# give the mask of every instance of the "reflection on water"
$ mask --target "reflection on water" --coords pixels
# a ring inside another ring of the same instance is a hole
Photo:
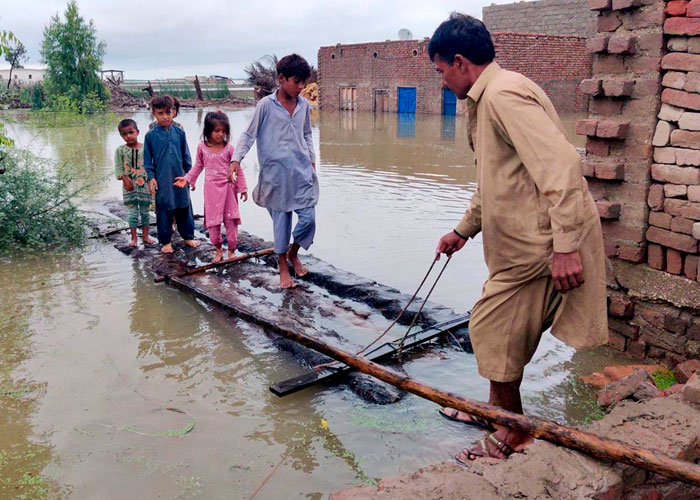
[[[96,498],[112,491],[138,491],[144,498],[203,498],[248,497],[274,468],[260,498],[321,497],[329,492],[448,458],[480,433],[437,419],[434,404],[411,396],[392,406],[363,405],[346,387],[321,386],[280,399],[268,392],[268,384],[301,373],[300,367],[256,326],[247,324],[167,286],[155,285],[139,264],[102,242],[94,242],[79,256],[52,256],[47,259],[17,258],[0,265],[2,328],[0,355],[4,410],[0,430],[0,457],[10,449],[26,451],[25,461],[0,461],[1,476],[17,483],[27,470],[55,490],[55,497],[70,493],[71,498]],[[321,187],[317,237],[312,253],[340,267],[411,293],[430,264],[438,237],[452,228],[468,205],[475,179],[474,161],[466,140],[466,118],[346,112],[317,114],[312,125]],[[56,160],[63,173],[92,183],[89,200],[121,197],[120,183],[113,179],[112,151],[121,143],[115,124],[128,114],[76,123],[46,122],[18,113],[7,128],[19,145]],[[571,350],[546,335],[523,381],[527,411],[563,421],[578,421],[587,410],[569,375],[609,360],[597,354],[573,355]],[[487,399],[487,386],[477,373],[473,357],[449,347],[439,347],[424,356],[403,365],[408,375],[469,397]],[[478,238],[453,258],[432,299],[462,312],[478,298],[486,274]],[[250,202],[242,205],[243,229],[271,239],[271,225],[267,213]],[[191,151],[196,148],[205,110],[185,110],[177,119],[185,126]],[[228,112],[235,138],[253,115],[251,109]],[[243,164],[250,185],[255,185],[258,169],[254,148]],[[151,121],[148,113],[134,113],[143,135]],[[202,184],[192,194],[195,212],[202,213]],[[576,115],[564,117],[572,137]]]

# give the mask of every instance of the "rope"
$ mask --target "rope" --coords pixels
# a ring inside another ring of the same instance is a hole
[[[359,356],[384,337],[397,323],[406,312],[415,299],[431,273],[438,259],[437,256],[432,262],[429,268],[415,292],[398,315],[384,331],[368,344],[355,353]],[[408,334],[416,322],[426,303],[438,282],[451,258],[449,255],[447,260],[420,307],[418,311],[414,316],[412,321],[406,333],[401,340],[399,352],[399,358],[401,353],[401,349]],[[338,361],[334,361],[323,364],[315,365],[312,369],[316,371],[336,365]]]

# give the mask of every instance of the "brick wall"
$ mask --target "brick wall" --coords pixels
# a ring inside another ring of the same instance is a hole
[[[375,88],[388,90],[388,111],[397,111],[397,87],[417,87],[417,113],[442,113],[442,90],[441,79],[428,57],[427,51],[428,39],[404,41],[392,41],[322,47],[318,54],[320,106],[326,109],[340,109],[340,87],[356,87],[356,110],[373,111]],[[579,82],[591,74],[591,59],[586,50],[586,39],[578,36],[544,35],[508,33],[493,33],[497,60],[505,68],[521,72],[541,85],[561,112],[586,109],[587,97],[578,91]],[[458,112],[463,110],[463,105],[459,105]]]
[[[589,187],[597,202],[603,225],[606,251],[610,261],[608,277],[609,297],[610,345],[639,357],[661,359],[672,365],[684,359],[700,357],[700,284],[698,280],[698,240],[700,233],[695,227],[700,218],[700,139],[695,136],[700,127],[700,84],[696,86],[693,75],[700,75],[700,40],[700,19],[685,17],[693,12],[688,6],[698,3],[697,15],[700,16],[700,1],[624,0],[589,0],[590,9],[598,11],[598,36],[587,41],[593,56],[593,77],[582,82],[580,90],[591,97],[589,118],[577,123],[577,131],[588,138],[584,173],[589,179]]]
[[[530,2],[520,2],[509,4],[487,6],[482,9],[484,22],[491,32],[507,32],[578,35],[585,36],[594,36],[597,32],[596,15],[588,9],[588,0],[541,0]]]

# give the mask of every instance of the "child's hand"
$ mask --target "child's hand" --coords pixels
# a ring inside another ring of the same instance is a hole
[[[130,178],[126,177],[127,176],[122,176],[122,180],[124,189],[127,191],[133,191],[134,189],[133,183]]]
[[[158,185],[156,180],[155,178],[150,180],[149,183],[149,189],[152,194],[155,194],[158,189]]]
[[[230,182],[235,183],[237,176],[237,170],[240,166],[240,163],[236,161],[232,161],[230,165],[228,173],[228,178]]]
[[[248,198],[248,196],[247,192],[244,192],[240,193],[240,199],[244,202],[246,202]]]
[[[175,177],[175,181],[173,185],[179,188],[181,188],[185,187],[188,183],[187,179],[185,177],[179,176],[181,177]],[[194,188],[194,186],[191,187]]]

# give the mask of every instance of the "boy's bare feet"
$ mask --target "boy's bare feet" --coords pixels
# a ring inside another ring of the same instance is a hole
[[[144,245],[152,245],[156,243],[154,240],[150,239],[149,234],[149,227],[150,226],[146,225],[142,227],[142,241]]]
[[[290,276],[289,269],[286,257],[287,257],[287,254],[278,254],[279,262],[280,284],[281,289],[291,289],[296,287],[296,285]]]
[[[212,263],[217,263],[221,261],[223,256],[223,250],[220,248],[216,248],[216,252],[215,255],[212,260]]]
[[[287,254],[287,256],[292,264],[294,270],[297,277],[302,277],[308,274],[308,270],[303,264],[300,260],[298,256],[299,245],[294,243],[291,246]]]
[[[199,247],[200,245],[200,241],[196,240],[184,240],[184,244],[190,247],[195,248]]]
[[[173,253],[173,250],[172,245],[170,242],[162,247],[161,252],[166,254]]]

